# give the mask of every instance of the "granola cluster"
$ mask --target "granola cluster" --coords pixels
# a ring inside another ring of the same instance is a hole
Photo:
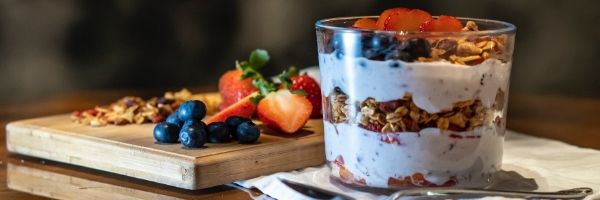
[[[385,102],[378,102],[371,98],[364,100],[360,105],[360,115],[361,113],[360,125],[365,128],[375,131],[384,133],[388,133],[408,131],[416,132],[422,129],[432,127],[438,128],[444,130],[462,131],[471,130],[476,127],[483,125],[484,116],[486,111],[479,100],[468,100],[454,103],[454,106],[452,110],[431,114],[417,107],[414,103],[410,94],[407,94],[402,99]]]
[[[349,115],[349,97],[338,88],[336,88],[328,98],[325,98],[326,100],[325,104],[326,108],[331,110],[331,112],[327,112],[325,118],[329,121],[335,123],[343,123],[348,121]]]
[[[431,62],[445,60],[449,61],[455,64],[470,65],[475,65],[480,63],[489,58],[495,58],[504,61],[508,60],[508,55],[506,55],[506,47],[508,36],[506,35],[502,35],[498,36],[471,36],[463,38],[454,38],[430,39],[431,46],[430,57],[420,57],[416,60],[420,62]],[[469,20],[463,30],[464,31],[478,31],[478,27],[475,22]]]
[[[444,130],[463,131],[470,130],[483,125],[487,109],[484,108],[480,100],[467,100],[454,103],[453,109],[436,113],[430,113],[417,107],[413,101],[411,95],[407,94],[401,99],[384,102],[378,102],[373,98],[368,98],[361,102],[358,109],[358,122],[360,126],[366,129],[378,132],[385,133],[404,132],[406,131],[417,132],[423,129],[432,127]],[[329,98],[326,109],[326,120],[335,123],[344,123],[348,122],[350,105],[346,94],[334,91],[327,99]]]
[[[194,95],[185,88],[178,92],[167,92],[161,97],[155,97],[145,100],[139,97],[130,96],[124,97],[109,105],[105,106],[97,106],[94,108],[83,111],[76,111],[72,113],[71,118],[74,122],[95,127],[108,125],[110,124],[115,125],[140,124],[150,122],[155,123],[164,121],[168,115],[175,111],[183,101],[194,99],[202,101],[206,104],[208,113],[214,113],[219,103],[218,101],[208,95]]]

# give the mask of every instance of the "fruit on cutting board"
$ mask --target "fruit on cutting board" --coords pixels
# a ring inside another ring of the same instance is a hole
[[[205,120],[205,122],[209,124],[213,122],[223,122],[228,118],[232,116],[236,116],[248,118],[252,117],[255,111],[256,107],[256,106],[251,100],[255,95],[256,97],[256,93],[247,96],[235,103]]]
[[[247,121],[251,121],[251,119],[249,118],[237,116],[230,116],[232,117],[228,117],[225,122],[228,127],[229,130],[232,137],[232,138],[237,139],[236,131],[238,126],[242,123]]]
[[[207,137],[205,126],[202,122],[196,123],[189,123],[185,122],[188,124],[183,126],[179,134],[179,139],[181,143],[184,147],[191,148],[199,148],[203,146],[205,144]],[[187,121],[190,122],[192,121]]]
[[[178,112],[174,112],[168,116],[166,120],[167,123],[175,124],[181,127],[182,126],[184,121],[180,119],[179,120]]]
[[[235,70],[231,70],[222,75],[219,81],[219,91],[221,95],[222,101],[219,107],[220,111],[234,104],[249,95],[253,93],[257,90],[252,83],[252,78],[242,78],[243,72],[242,70],[236,69]]]
[[[209,124],[208,124],[206,129],[208,133],[208,142],[213,143],[226,143],[231,141],[231,138],[229,129],[226,123],[224,122],[213,122]]]
[[[310,117],[315,118],[322,117],[322,107],[321,92],[319,84],[311,77],[305,74],[291,77],[292,84],[289,90],[292,91],[302,90],[306,93],[306,97],[310,102],[312,106],[312,111]]]
[[[312,111],[312,106],[310,101],[305,97],[298,94],[294,94],[286,89],[281,89],[281,90],[267,94],[258,104],[257,110],[259,118],[266,127],[289,134],[294,133],[303,127],[309,118]]]
[[[179,133],[180,127],[177,125],[165,122],[161,122],[163,123],[158,123],[155,127],[153,131],[153,135],[155,139],[158,143],[177,143],[179,138]]]
[[[234,139],[243,144],[255,143],[260,138],[260,129],[250,118],[256,113],[266,127],[289,134],[293,134],[302,128],[311,116],[317,117],[321,115],[321,94],[319,84],[312,78],[306,74],[298,75],[298,71],[294,66],[282,73],[279,77],[282,83],[276,84],[262,76],[258,69],[266,64],[270,58],[265,50],[256,50],[251,53],[248,61],[236,61],[236,70],[228,71],[221,77],[219,82],[220,94],[223,100],[221,111],[201,121],[206,115],[206,105],[200,101],[192,100],[183,102],[175,112],[168,116],[165,123],[158,124],[155,128],[156,141],[180,142],[186,148],[201,148],[206,142],[215,143],[226,143]],[[367,22],[374,25],[375,21]]]
[[[200,120],[204,118],[206,114],[206,106],[203,102],[196,100],[190,100],[182,103],[179,107],[177,112],[178,114],[179,119],[183,121],[194,120]]]
[[[232,105],[249,95],[257,91],[257,89],[254,85],[253,82],[256,78],[255,74],[259,74],[257,70],[266,64],[270,58],[267,51],[261,49],[257,49],[250,53],[248,61],[236,61],[236,69],[227,72],[222,75],[219,81],[219,89],[222,99],[222,104],[218,107],[222,110]]]
[[[251,121],[247,121],[243,122],[237,127],[236,132],[237,138],[239,142],[240,143],[244,144],[248,144],[255,143],[258,139],[260,136],[260,129]]]

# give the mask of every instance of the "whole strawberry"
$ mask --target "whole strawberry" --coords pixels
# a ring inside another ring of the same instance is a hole
[[[218,109],[223,110],[233,104],[243,99],[247,96],[257,91],[257,90],[252,83],[253,78],[248,78],[242,79],[243,74],[242,70],[231,70],[222,75],[219,81],[219,90],[222,98],[222,102]]]
[[[292,91],[301,90],[306,93],[306,98],[311,102],[312,106],[311,118],[317,118],[322,117],[322,109],[321,92],[319,84],[311,77],[305,74],[301,75],[293,76],[290,78],[292,82],[290,89]]]
[[[265,65],[269,59],[269,55],[267,51],[261,49],[257,49],[252,51],[247,61],[236,61],[236,70],[229,71],[222,75],[219,81],[219,89],[222,98],[222,102],[218,109],[223,110],[241,100],[247,96],[257,91],[257,90],[252,81],[263,78],[257,70]]]

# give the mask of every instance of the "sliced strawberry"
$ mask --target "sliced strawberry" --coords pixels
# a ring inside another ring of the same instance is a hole
[[[266,127],[289,134],[295,133],[304,126],[309,118],[312,111],[312,106],[310,101],[303,96],[297,94],[293,94],[288,90],[283,89],[276,92],[272,92],[265,96],[258,104],[257,111],[259,118]]]
[[[239,101],[252,93],[258,90],[253,86],[251,78],[241,79],[242,73],[244,73],[240,70],[232,70],[227,72],[222,75],[219,81],[219,89],[222,99],[221,105],[219,107],[220,111]]]
[[[234,116],[238,116],[248,118],[252,117],[253,114],[256,109],[256,105],[249,100],[257,94],[258,93],[254,93],[249,95],[248,95],[239,101],[232,105],[211,116],[205,120],[204,120],[206,124],[209,124],[213,122],[223,122],[229,117]]]
[[[407,11],[405,10],[392,13],[385,22],[384,26],[384,30],[397,31],[419,31],[421,26],[424,22],[432,19],[432,16],[428,12],[418,9],[414,9]]]
[[[376,23],[377,29],[382,30],[384,30],[385,26],[385,22],[387,21],[391,14],[401,12],[410,11],[410,9],[401,7],[397,7],[399,8],[393,8],[384,10],[380,15]]]
[[[291,77],[292,83],[290,90],[292,91],[297,90],[301,90],[306,92],[306,98],[310,101],[312,105],[312,109],[311,116],[313,118],[318,118],[322,117],[321,111],[322,105],[321,96],[321,92],[319,84],[311,77],[305,74],[303,75],[295,76]]]
[[[355,22],[352,27],[355,28],[363,29],[376,30],[377,28],[376,21],[372,19],[364,18],[363,18],[356,21]]]
[[[457,32],[462,30],[463,26],[459,20],[454,17],[450,16],[441,15],[436,19],[432,19],[425,22],[420,26],[420,31],[427,32]]]

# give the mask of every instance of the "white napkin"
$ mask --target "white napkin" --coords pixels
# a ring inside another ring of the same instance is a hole
[[[503,171],[499,173],[498,181],[491,187],[499,189],[508,189],[525,188],[540,191],[551,191],[567,189],[578,187],[589,187],[594,189],[594,194],[585,199],[593,199],[600,198],[600,151],[596,150],[578,147],[557,141],[520,134],[512,131],[507,131],[504,147]],[[329,175],[329,170],[325,165],[318,167],[311,167],[296,171],[275,173],[271,175],[235,182],[241,186],[247,188],[257,188],[272,198],[284,200],[311,199],[306,196],[296,192],[279,181],[277,177],[281,176],[291,180],[315,186],[332,191],[339,192],[358,199],[383,199],[387,196],[358,191],[351,189],[330,180]],[[259,199],[269,199],[261,195]],[[504,199],[491,197],[485,199]]]

